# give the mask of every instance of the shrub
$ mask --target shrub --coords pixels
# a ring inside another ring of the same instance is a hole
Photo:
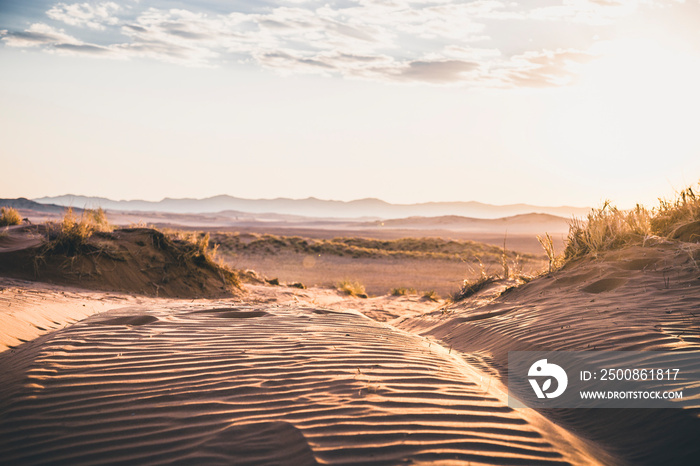
[[[7,226],[18,225],[22,223],[22,219],[20,215],[17,210],[11,207],[2,207],[0,210],[0,226]]]
[[[343,280],[337,284],[337,290],[347,295],[359,297],[364,298],[368,297],[365,291],[365,287],[357,281]]]
[[[431,301],[435,302],[439,301],[439,295],[433,290],[428,290],[430,291],[425,291],[422,295],[423,298]]]

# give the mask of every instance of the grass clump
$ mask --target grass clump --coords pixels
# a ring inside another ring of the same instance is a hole
[[[75,214],[72,208],[68,208],[61,222],[50,226],[48,230],[48,238],[49,242],[45,252],[62,253],[68,256],[74,256],[82,252],[86,252],[90,249],[88,245],[88,239],[96,232],[103,232],[112,231],[112,227],[107,220],[105,212],[101,208],[96,210],[85,210],[79,219]]]
[[[451,300],[454,302],[458,302],[468,298],[479,292],[498,280],[497,276],[490,276],[482,275],[481,277],[473,281],[465,280],[462,288],[451,296]]]
[[[630,210],[619,210],[606,201],[601,208],[592,210],[585,220],[575,219],[571,220],[564,256],[565,261],[632,244],[643,244],[646,239],[654,236],[671,239],[680,239],[688,241],[700,241],[700,196],[689,186],[672,201],[660,199],[658,208],[648,209],[640,205]]]
[[[669,236],[676,232],[679,228],[691,223],[700,221],[700,196],[693,191],[692,187],[688,187],[680,193],[674,201],[659,200],[660,205],[656,210],[654,215],[650,220],[652,231],[661,236]]]
[[[416,290],[414,288],[398,287],[392,289],[390,294],[393,296],[405,296],[411,294],[415,294]]]
[[[368,296],[365,291],[365,287],[359,281],[341,280],[337,285],[337,290],[347,295],[352,296],[363,298],[367,298]]]
[[[559,267],[561,263],[561,257],[557,256],[553,243],[551,236],[547,232],[544,237],[538,235],[537,239],[542,246],[548,258],[548,273],[551,273]]]
[[[592,210],[588,215],[586,220],[574,219],[570,222],[569,231],[564,255],[567,260],[602,251],[621,247],[627,244],[642,242],[644,238],[652,234],[651,221],[652,213],[642,206],[637,205],[635,209],[627,211],[616,209],[607,200],[601,208]]]
[[[210,265],[223,266],[223,260],[218,257],[218,252],[219,244],[210,245],[210,234],[193,231],[185,231],[168,229],[164,229],[161,233],[170,240],[180,245],[184,246],[184,258],[192,260],[196,264],[201,266]]]
[[[431,290],[423,292],[422,297],[424,299],[429,300],[434,302],[438,302],[440,298],[438,294],[435,290]]]
[[[241,282],[239,274],[228,266],[221,257],[218,256],[219,244],[210,245],[210,233],[203,234],[196,232],[169,231],[166,236],[171,240],[182,245],[185,251],[181,259],[188,259],[198,266],[205,267],[218,272],[223,282],[235,288],[240,288]]]
[[[190,251],[190,254],[195,263],[199,265],[205,265],[209,263],[214,264],[218,263],[217,258],[218,244],[216,244],[211,248],[209,247],[210,237],[209,233],[207,233],[202,236],[194,235],[190,242],[193,247]]]
[[[0,210],[0,226],[9,226],[18,225],[22,223],[22,219],[19,213],[15,208],[9,207],[2,207]]]

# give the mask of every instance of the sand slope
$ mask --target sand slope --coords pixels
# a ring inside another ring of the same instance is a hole
[[[401,327],[437,339],[463,353],[467,361],[492,373],[506,383],[507,351],[590,351],[594,350],[687,351],[700,353],[700,244],[661,242],[653,245],[631,247],[568,264],[564,269],[513,290],[486,304],[476,299],[451,306],[446,309],[403,321]],[[694,462],[700,455],[700,444],[697,440],[700,429],[700,409],[682,410],[578,409],[574,410],[551,410],[547,416],[593,440],[618,456],[619,460],[637,464],[665,464]]]
[[[124,295],[78,291],[66,288],[0,277],[0,351],[10,349],[50,332],[64,327],[96,313],[103,312],[128,302],[138,302],[139,299]]]
[[[590,447],[531,411],[508,409],[496,384],[435,343],[376,322],[360,314],[300,306],[201,304],[162,300],[160,305],[128,307],[101,313],[0,355],[0,369],[8,375],[0,392],[0,447],[4,461],[13,464],[56,462],[75,464],[117,463],[246,464],[396,464],[406,462],[466,461],[476,464],[595,464]]]

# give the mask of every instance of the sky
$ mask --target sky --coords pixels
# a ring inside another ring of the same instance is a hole
[[[3,172],[0,199],[75,194],[124,199],[200,198],[223,194],[246,198],[312,198],[347,200],[374,197],[396,203],[475,200],[495,204],[598,206],[607,199],[626,209],[638,203],[650,204],[700,180],[700,90],[700,0],[581,0],[506,2],[497,0],[187,1],[59,2],[43,0],[0,0],[0,166]]]

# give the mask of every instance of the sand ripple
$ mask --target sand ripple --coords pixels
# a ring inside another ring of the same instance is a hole
[[[530,412],[511,410],[489,380],[445,349],[421,337],[399,331],[358,314],[302,308],[273,308],[264,306],[204,307],[180,304],[161,308],[130,308],[100,314],[0,355],[0,371],[11,374],[0,393],[0,449],[8,464],[52,463],[77,464],[117,463],[168,464],[397,464],[405,462],[461,461],[476,464],[588,464],[593,461],[583,444]]]

